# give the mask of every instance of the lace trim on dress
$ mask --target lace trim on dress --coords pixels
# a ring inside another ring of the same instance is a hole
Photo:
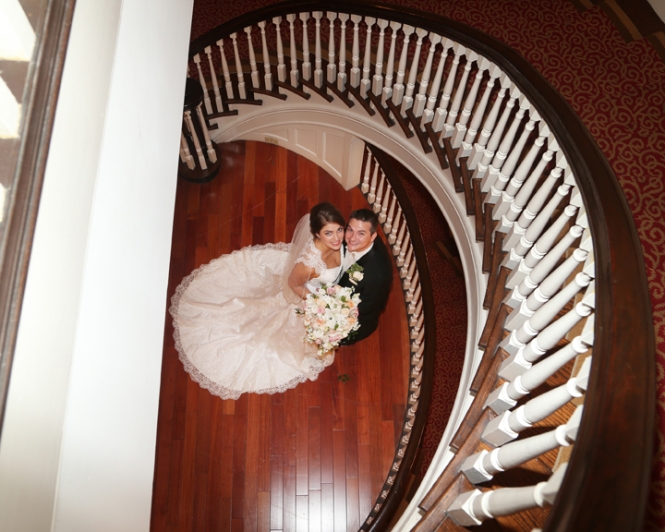
[[[317,275],[320,275],[323,271],[327,269],[327,266],[323,260],[320,250],[316,247],[313,239],[310,239],[301,254],[296,261],[296,263],[303,263],[304,265],[315,269]]]
[[[282,393],[308,380],[314,381],[322,371],[334,362],[334,353],[328,355],[322,359],[313,359],[308,371],[287,382],[275,387],[258,390],[243,390],[231,389],[213,381],[198,370],[189,360],[181,343],[178,325],[175,320],[178,311],[181,298],[191,283],[208,268],[228,255],[227,254],[212,260],[196,269],[183,279],[171,299],[171,304],[169,311],[173,319],[175,347],[178,353],[178,357],[186,371],[197,384],[211,393],[223,399],[237,399],[244,393],[271,394]],[[253,249],[275,249],[281,251],[289,252],[291,248],[291,243],[271,243],[263,245],[249,246]],[[235,250],[231,254],[239,253],[243,250]],[[319,254],[318,249],[314,248]]]

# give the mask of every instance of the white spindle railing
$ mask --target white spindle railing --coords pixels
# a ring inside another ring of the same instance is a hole
[[[381,213],[380,221],[386,234],[398,227],[398,237],[388,241],[396,263],[407,303],[408,324],[410,329],[409,336],[411,340],[411,365],[409,387],[408,410],[405,417],[405,422],[391,469],[382,489],[381,494],[366,522],[370,526],[389,493],[400,466],[413,429],[413,421],[418,409],[421,387],[424,346],[423,339],[425,334],[422,289],[412,242],[407,223],[398,200],[383,170],[369,148],[366,148],[364,164],[362,189],[374,212]],[[387,208],[388,203],[392,203],[392,208]],[[398,205],[396,215],[394,205]],[[379,174],[378,189],[376,184]]]

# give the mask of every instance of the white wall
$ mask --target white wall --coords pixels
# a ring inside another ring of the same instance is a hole
[[[0,449],[0,531],[121,531],[148,530],[149,524],[165,308],[180,127],[192,0],[77,0],[30,264]]]

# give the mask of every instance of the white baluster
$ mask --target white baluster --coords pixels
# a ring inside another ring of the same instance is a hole
[[[286,68],[283,44],[281,32],[281,25],[282,17],[274,17],[272,20],[275,26],[276,31],[277,47],[277,54],[278,64],[277,69],[278,79],[281,83],[286,81]]]
[[[361,186],[361,190],[363,194],[367,194],[370,189],[370,180],[371,166],[372,158],[371,151],[366,146],[366,154],[364,167],[364,171],[363,182]]]
[[[320,11],[316,11],[312,13],[315,23],[315,60],[314,83],[317,88],[321,88],[323,84],[322,57],[321,32],[321,20],[323,13]]]
[[[461,144],[461,148],[458,152],[456,160],[459,165],[460,158],[468,157],[467,166],[471,169],[476,168],[470,166],[473,144],[481,124],[492,91],[496,80],[500,75],[502,71],[495,65],[490,62],[488,68],[489,74],[489,78],[482,96],[473,114],[472,120],[468,130]],[[489,136],[489,134],[485,140],[485,144]],[[495,113],[494,120],[497,117]]]
[[[386,101],[392,97],[394,67],[396,43],[399,29],[402,25],[397,22],[390,22],[391,34],[391,41],[385,78],[381,101],[384,106],[386,105]]]
[[[181,132],[181,145],[180,154],[182,162],[185,163],[190,170],[194,170],[196,165],[194,160],[189,149],[184,133]]]
[[[404,82],[407,58],[411,34],[415,31],[414,27],[407,25],[403,25],[402,30],[404,34],[399,64],[398,67],[396,82],[393,88],[392,98],[392,102],[397,106],[401,104],[404,96]]]
[[[410,336],[412,340],[413,339],[417,338],[422,329],[422,327],[424,320],[424,316],[421,314],[416,321],[415,325],[414,325]],[[406,282],[410,282],[411,281],[407,278]]]
[[[234,97],[232,79],[231,80],[230,70],[228,66],[227,60],[225,56],[223,40],[220,39],[217,43],[221,55],[223,76],[225,81],[225,86],[226,94],[228,99],[233,99]]]
[[[541,177],[545,168],[552,159],[554,153],[550,150],[546,150],[543,154],[540,160],[526,180],[522,181],[522,170],[525,165],[521,164],[518,171],[505,192],[494,207],[497,216],[501,216],[501,222],[497,230],[506,233],[511,229],[515,221],[521,213],[528,200],[531,196]],[[534,144],[540,150],[541,140],[544,142],[543,137],[539,137]]]
[[[266,35],[265,30],[266,25],[266,21],[262,21],[258,23],[261,32],[262,50],[264,70],[264,82],[266,90],[272,91],[273,89],[272,74],[269,51],[268,50]]]
[[[454,87],[454,84],[458,67],[459,66],[460,58],[466,50],[465,47],[457,43],[453,43],[452,46],[454,54],[450,69],[447,76],[437,110],[436,111],[432,123],[432,127],[435,132],[439,132],[443,129],[448,112],[448,108]]]
[[[419,274],[417,269],[411,281],[411,283],[404,301],[408,302],[413,301],[417,298],[415,297],[420,297],[421,286],[419,282]],[[416,290],[417,292],[418,295],[416,295]]]
[[[340,13],[338,16],[341,22],[340,50],[339,57],[339,72],[337,78],[337,86],[339,91],[344,91],[346,88],[347,79],[346,68],[346,23],[349,18],[349,15]]]
[[[545,257],[536,264],[528,275],[519,285],[514,288],[508,296],[504,299],[504,303],[512,308],[517,308],[546,278],[558,260],[568,248],[565,243],[565,239],[561,239],[559,243],[550,251],[546,253]],[[553,274],[560,282],[557,289],[570,274],[586,259],[588,252],[578,248],[557,268]]]
[[[446,512],[448,516],[460,526],[469,526],[480,525],[487,519],[516,513],[525,510],[545,505],[545,499],[543,493],[547,485],[545,481],[534,486],[515,488],[502,488],[485,492],[478,490],[464,493],[458,496]]]
[[[388,212],[386,220],[384,224],[384,230],[385,234],[389,234],[391,231],[393,223],[395,210],[397,202],[397,199],[395,195],[392,195],[391,200],[392,200]]]
[[[430,87],[426,108],[424,109],[421,121],[421,128],[432,121],[434,116],[434,108],[438,95],[443,75],[443,71],[447,57],[448,49],[454,44],[447,38],[444,43],[442,40],[442,47],[433,81]]]
[[[372,17],[365,17],[365,22],[367,26],[367,31],[365,43],[365,51],[364,55],[362,79],[360,85],[360,93],[362,98],[366,98],[368,90],[370,89],[370,76],[371,54],[372,27],[375,23],[376,19]]]
[[[499,146],[502,137],[508,120],[516,101],[520,94],[519,90],[511,84],[510,97],[491,135],[486,148],[482,154],[482,156],[478,162],[472,177],[485,179],[488,171],[489,165],[493,160],[496,151]]]
[[[552,414],[566,404],[573,398],[582,396],[583,392],[578,385],[578,378],[571,378],[564,384],[538,396],[513,411],[506,411],[490,421],[483,432],[482,440],[496,448],[517,438],[519,433]]]
[[[558,270],[547,277],[545,281],[517,308],[513,310],[506,320],[505,329],[511,331],[519,327],[528,320],[532,318],[537,310],[547,303],[562,283],[556,284],[560,280],[557,278]],[[588,286],[591,281],[590,277],[582,272],[575,276],[574,280],[563,289],[560,294],[566,293],[566,290],[574,295],[582,288]]]
[[[406,92],[402,101],[401,108],[401,113],[404,115],[406,111],[412,107],[415,84],[418,73],[418,66],[419,64],[423,38],[428,34],[427,30],[416,28],[415,32],[417,36],[416,48],[414,54],[413,59],[409,73],[408,81],[406,87]]]
[[[580,354],[585,353],[588,349],[581,336],[577,336],[566,346],[534,365],[522,374],[517,376],[510,382],[505,382],[491,393],[484,406],[489,407],[498,414],[513,408],[520,399],[543,384],[557,371]]]
[[[398,203],[397,212],[390,234],[388,237],[388,241],[390,245],[394,245],[396,241],[397,235],[399,229],[399,225],[403,223],[402,212],[401,206]]]
[[[518,333],[515,337],[515,342],[504,344],[514,353],[503,362],[500,368],[499,375],[506,380],[511,380],[531,368],[532,364],[541,357],[559,341],[582,319],[590,314],[592,310],[590,306],[583,302],[578,303],[574,308],[559,319],[551,323],[547,327],[543,328],[543,323],[538,320],[551,320],[552,311],[558,307],[562,308],[567,301],[562,304],[556,295],[517,331],[513,331],[510,336],[519,331],[525,331],[524,336],[529,337],[533,331],[542,328],[541,332],[526,345],[522,344],[515,353],[513,346],[520,343]],[[576,284],[571,283],[574,289]],[[530,323],[534,324],[533,330]],[[569,292],[564,294],[566,297]]]
[[[413,112],[415,117],[419,117],[422,116],[427,98],[426,95],[430,77],[434,55],[437,46],[441,41],[441,36],[430,32],[429,37],[430,44],[425,66],[422,72],[418,91],[413,106]]]
[[[419,364],[422,359],[423,353],[425,350],[425,346],[423,345],[419,345],[417,349],[411,349],[411,352],[415,354],[412,357],[413,364]]]
[[[379,223],[384,224],[387,218],[388,203],[389,203],[392,191],[392,188],[389,182],[387,182],[385,191],[383,195],[381,203],[382,205],[381,211],[378,217]]]
[[[199,77],[200,83],[203,90],[204,100],[205,105],[207,114],[212,114],[213,112],[207,86],[207,81],[203,74],[200,63],[201,59],[199,54],[196,54],[193,58],[196,65]],[[214,71],[211,71],[212,75],[214,76]]]
[[[358,87],[360,83],[360,60],[359,29],[359,25],[362,20],[362,16],[358,15],[351,15],[350,18],[353,24],[352,58],[352,63],[349,75],[349,82],[352,87]]]
[[[206,121],[202,112],[201,103],[196,108],[197,115],[201,128],[204,138],[204,140],[208,157],[211,163],[215,163],[217,160],[217,156],[208,132]]]
[[[242,99],[246,99],[247,97],[245,82],[244,78],[244,74],[242,70],[242,66],[238,49],[237,38],[237,33],[233,32],[230,36],[231,37],[234,51],[235,65],[237,74],[239,98]]]
[[[395,256],[399,255],[404,238],[406,229],[406,221],[403,217],[400,221],[400,227],[395,244],[393,247],[393,255]]]
[[[407,313],[412,315],[417,314],[419,315],[422,311],[423,302],[421,297],[422,289],[420,284],[417,285],[413,291],[412,301],[410,301],[407,309]],[[414,284],[412,281],[412,287]]]
[[[524,281],[527,277],[531,275],[532,271],[543,262],[542,268],[546,275],[554,266],[559,259],[582,234],[583,229],[578,225],[572,227],[559,241],[554,248],[543,257],[540,252],[536,251],[539,246],[538,242],[529,252],[525,258],[520,262],[519,267],[514,270],[509,276],[506,283],[506,287],[511,289]],[[586,250],[582,250],[587,253]]]
[[[491,480],[495,474],[514,468],[547,452],[562,446],[568,446],[573,442],[568,438],[566,425],[560,425],[556,429],[531,437],[509,443],[490,452],[483,450],[467,458],[460,467],[461,472],[474,484]]]
[[[379,167],[378,163],[374,160],[374,168],[372,176],[370,183],[370,190],[367,199],[368,203],[371,205],[373,204],[376,198],[376,189],[378,178]]]
[[[524,115],[529,104],[524,95],[519,96],[520,106],[508,130],[502,140],[498,150],[494,156],[487,172],[482,179],[481,188],[482,192],[488,192],[498,178],[502,167],[511,150],[517,131],[522,122]]]
[[[557,192],[529,226],[524,235],[514,247],[506,250],[507,244],[504,245],[504,251],[510,251],[502,263],[502,265],[511,269],[515,268],[540,236],[543,229],[549,222],[552,214],[558,205],[563,200],[569,189],[568,185],[562,185],[557,190]],[[546,233],[548,237],[547,245],[546,249],[539,249],[541,259],[544,254],[553,244],[556,238],[563,227],[576,212],[577,208],[569,204],[564,210],[562,214],[550,227]]]
[[[454,132],[452,136],[451,143],[454,148],[459,148],[463,141],[467,131],[467,124],[473,110],[477,103],[476,101],[479,88],[485,72],[491,64],[487,59],[481,58],[480,62],[477,61],[478,70],[471,88],[466,98],[462,112],[455,126]]]
[[[485,154],[486,148],[490,139],[493,134],[500,108],[504,98],[510,89],[510,82],[504,73],[500,75],[501,84],[494,103],[483,124],[483,127],[477,141],[474,145],[467,161],[467,165],[470,170],[475,170]],[[477,176],[481,178],[483,174]],[[491,155],[488,159],[490,161]]]
[[[415,260],[413,260],[406,270],[406,274],[402,276],[402,271],[400,275],[404,280],[403,283],[403,290],[408,291],[412,284],[414,276],[417,270],[417,265]],[[423,324],[419,322],[420,324],[418,327]]]
[[[408,270],[411,265],[411,261],[413,253],[413,248],[411,240],[409,234],[406,244],[402,246],[402,248],[396,262],[398,267],[400,267],[406,264]]]
[[[212,54],[212,50],[211,46],[208,46],[204,49],[207,56],[211,75],[211,79],[213,87],[213,91],[217,110],[220,111],[222,110],[222,102],[217,77],[216,70],[213,63]]]
[[[461,107],[462,101],[466,87],[468,78],[472,65],[477,60],[478,56],[474,51],[467,50],[466,55],[466,62],[465,67],[456,91],[455,96],[449,110],[441,137],[441,139],[452,136],[458,113]]]
[[[515,328],[512,333],[501,342],[499,346],[509,353],[514,354],[541,330],[548,325],[570,300],[581,288],[589,284],[590,279],[584,272],[575,277],[573,281],[565,287],[555,296],[549,300],[541,304],[536,311],[532,313],[522,324],[519,328]],[[531,304],[536,307],[537,303],[531,298]],[[518,308],[512,312],[519,312]]]
[[[385,174],[382,170],[380,180],[376,191],[375,200],[372,207],[374,212],[376,213],[380,212],[381,208],[381,200],[383,196],[384,183],[386,182]]]
[[[300,87],[300,73],[298,69],[297,52],[296,46],[294,22],[296,18],[296,14],[289,14],[285,16],[289,24],[289,51],[291,67],[290,74],[290,84],[294,87]]]
[[[302,73],[303,79],[309,81],[311,78],[311,67],[309,45],[307,26],[307,21],[309,18],[309,13],[305,12],[299,14],[299,17],[302,22],[302,26],[303,56]]]
[[[191,111],[188,110],[184,112],[184,118],[187,129],[192,139],[195,149],[199,163],[200,169],[207,170],[207,165],[201,146],[197,133],[193,125],[191,115]]]
[[[517,163],[522,155],[523,150],[527,140],[530,136],[535,127],[535,121],[540,117],[534,112],[532,112],[530,118],[518,140],[512,148],[509,155],[502,166],[498,175],[491,187],[486,202],[492,204],[497,202],[511,177]],[[517,176],[520,184],[524,179],[544,141],[543,138],[539,147],[536,143],[525,157],[521,166],[521,175]]]
[[[376,58],[375,71],[372,84],[372,93],[377,96],[380,95],[383,84],[383,60],[384,52],[385,30],[388,25],[388,21],[383,19],[378,19],[377,24],[380,30],[379,36],[379,40]]]
[[[424,336],[425,331],[423,327],[418,335],[418,336],[412,343],[411,351],[413,352],[417,352],[421,347]]]
[[[504,240],[504,244],[506,248],[515,246],[526,232],[531,223],[537,216],[552,190],[561,176],[561,169],[555,167],[530,200],[517,222],[513,224],[507,236]]]
[[[334,21],[337,17],[337,13],[333,12],[327,12],[327,17],[329,21],[328,57],[327,74],[327,81],[331,84],[335,82],[337,75],[335,53],[334,23]]]
[[[254,89],[260,87],[259,73],[252,41],[251,36],[252,27],[248,25],[244,30],[246,34],[247,38],[249,55],[252,85]]]

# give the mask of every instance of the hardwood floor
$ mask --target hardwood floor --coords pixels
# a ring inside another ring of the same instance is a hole
[[[357,531],[374,503],[390,468],[404,417],[409,363],[406,313],[399,282],[395,281],[377,332],[359,344],[338,350],[335,361],[318,379],[278,395],[243,394],[237,401],[219,399],[190,380],[178,359],[169,315],[165,334],[151,531]],[[290,240],[297,220],[319,201],[332,201],[346,217],[354,209],[368,205],[357,188],[346,193],[332,177],[311,162],[277,146],[249,141],[222,145],[222,174],[205,186],[179,181],[176,202],[169,288],[169,299],[184,276],[200,265],[243,246]]]

